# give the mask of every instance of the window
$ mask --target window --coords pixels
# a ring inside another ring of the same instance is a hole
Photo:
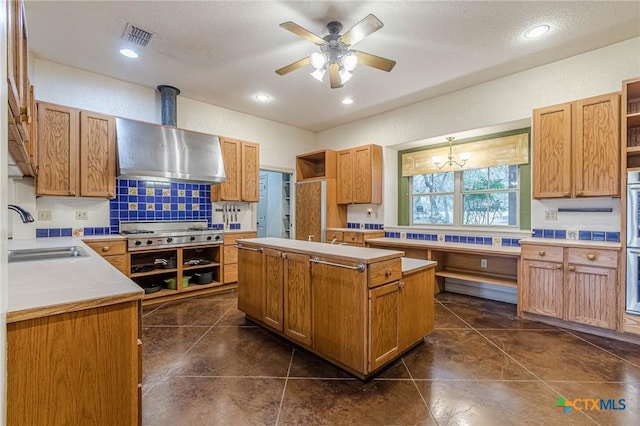
[[[516,164],[450,172],[415,175],[410,178],[411,224],[429,224],[463,226],[518,226],[519,168]]]

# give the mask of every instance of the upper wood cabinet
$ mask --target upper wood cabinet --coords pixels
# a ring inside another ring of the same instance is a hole
[[[34,121],[32,115],[34,111],[32,102],[33,90],[29,80],[29,68],[28,64],[29,54],[27,38],[27,27],[24,3],[22,0],[6,1],[7,45],[8,123],[8,149],[23,173],[28,176],[34,176],[34,140],[32,124]]]
[[[533,146],[533,198],[587,197],[620,196],[620,94],[613,93],[553,106],[533,110],[534,141]]]
[[[212,201],[234,201],[259,202],[259,144],[222,137],[220,139],[221,148],[227,180],[225,183],[211,185],[211,197]]]
[[[324,150],[316,151],[299,155],[296,158],[296,180],[299,181],[321,179],[336,179],[336,151],[326,149]]]
[[[340,204],[349,204],[353,203],[368,204],[380,204],[382,201],[382,148],[377,145],[365,145],[337,152],[337,202]]]
[[[36,195],[52,195],[114,198],[115,194],[115,121],[114,117],[48,103],[40,102],[37,106],[38,111],[37,146],[37,159],[38,167],[36,183]]]

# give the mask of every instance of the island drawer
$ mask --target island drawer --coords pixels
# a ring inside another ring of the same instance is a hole
[[[563,247],[550,246],[542,245],[532,245],[526,244],[522,245],[521,252],[521,258],[529,260],[536,260],[554,262],[563,262]]]
[[[369,265],[369,279],[368,286],[371,288],[381,285],[385,283],[402,279],[402,273],[401,258],[400,258],[374,263]]]
[[[568,264],[577,264],[589,266],[595,266],[609,268],[617,268],[618,264],[618,252],[613,250],[604,250],[592,248],[568,248]]]
[[[105,240],[93,241],[87,241],[83,241],[96,252],[103,256],[120,255],[126,253],[126,241],[109,241]]]

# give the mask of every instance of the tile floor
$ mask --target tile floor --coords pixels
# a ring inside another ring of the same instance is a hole
[[[435,307],[435,330],[418,346],[398,360],[372,381],[363,383],[328,363],[245,320],[243,313],[237,310],[235,291],[147,307],[143,310],[143,424],[151,426],[170,425],[376,425],[640,425],[640,346],[557,328],[517,318],[514,305],[447,293],[438,294]],[[593,410],[589,402],[587,410],[570,409],[566,414],[556,406],[560,395],[567,400],[585,399],[624,400],[625,410]]]

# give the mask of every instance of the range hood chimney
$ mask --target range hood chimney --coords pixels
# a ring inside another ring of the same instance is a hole
[[[180,94],[180,90],[172,86],[164,85],[160,85],[156,88],[160,91],[161,97],[161,110],[162,114],[161,121],[163,125],[175,127],[177,126],[177,104],[176,97]]]
[[[176,128],[176,97],[181,91],[173,86],[162,85],[157,87],[161,94],[162,125],[148,123],[116,117],[116,132],[118,152],[118,177],[147,178],[163,181],[185,181],[211,183],[219,183],[226,182],[226,178],[220,144],[218,136],[184,130]]]

